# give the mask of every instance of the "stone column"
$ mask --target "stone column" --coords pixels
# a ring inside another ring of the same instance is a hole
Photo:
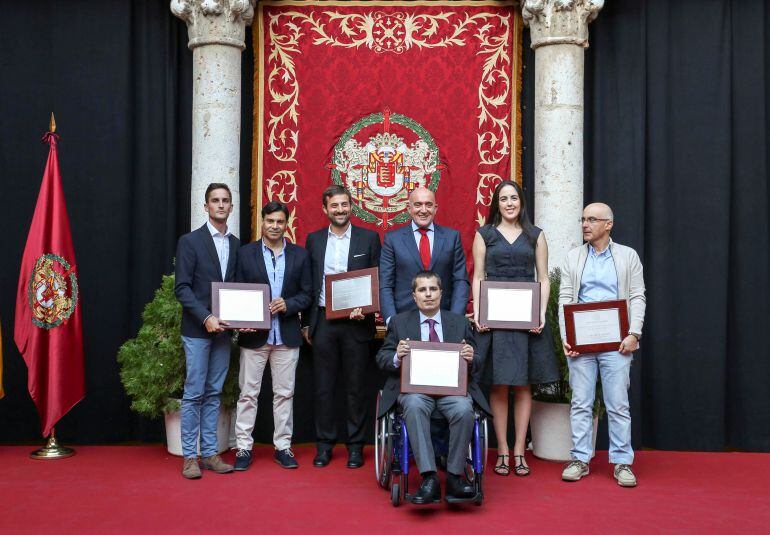
[[[549,246],[549,269],[559,266],[569,250],[582,243],[582,232],[578,220],[582,213],[583,195],[584,59],[584,48],[588,47],[588,24],[595,19],[605,0],[524,0],[522,4],[522,13],[525,24],[530,27],[531,45],[535,52],[535,223],[545,231]]]
[[[235,235],[240,235],[240,217],[239,172],[241,125],[241,54],[245,47],[245,26],[251,24],[254,12],[251,0],[170,0],[170,10],[187,23],[189,40],[188,46],[193,52],[192,152],[191,203],[191,228],[196,228],[205,222],[206,216],[203,207],[205,189],[210,182],[223,182],[229,186],[233,195],[234,209],[228,223],[230,229]]]

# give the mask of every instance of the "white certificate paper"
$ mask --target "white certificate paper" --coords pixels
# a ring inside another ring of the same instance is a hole
[[[531,290],[519,289],[489,288],[487,292],[488,303],[487,307],[488,311],[487,318],[490,321],[501,321],[512,322],[517,321],[526,322],[532,320],[532,307],[533,293]]]
[[[411,349],[410,354],[410,383],[414,385],[449,387],[458,387],[459,365],[460,356],[458,351],[450,351],[419,349]]]
[[[227,321],[264,321],[263,313],[264,307],[263,301],[265,294],[261,291],[249,290],[220,289],[219,292],[220,319]]]
[[[622,340],[620,329],[619,313],[617,309],[606,309],[602,310],[595,310],[576,312],[573,315],[575,331],[575,341],[577,345],[584,345],[617,342],[619,344]]]
[[[334,311],[369,306],[372,304],[371,285],[371,275],[366,275],[360,277],[331,281],[332,295],[332,302],[331,307]]]

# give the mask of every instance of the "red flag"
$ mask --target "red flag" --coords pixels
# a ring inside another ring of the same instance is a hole
[[[28,367],[28,389],[41,418],[43,436],[48,436],[55,423],[85,396],[82,332],[78,283],[73,245],[62,186],[57,153],[58,135],[48,131],[42,140],[49,144],[49,154],[21,265],[16,304],[14,340]]]

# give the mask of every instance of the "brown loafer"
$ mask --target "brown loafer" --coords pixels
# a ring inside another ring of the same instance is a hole
[[[202,477],[201,471],[196,458],[185,458],[182,473],[183,477],[190,479],[198,479]]]
[[[234,468],[233,466],[224,462],[219,455],[215,455],[208,457],[201,459],[201,464],[203,469],[211,470],[215,472],[220,474],[229,473],[233,472]]]

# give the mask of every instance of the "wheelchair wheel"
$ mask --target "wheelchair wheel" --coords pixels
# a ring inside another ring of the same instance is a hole
[[[401,497],[400,486],[398,482],[393,482],[391,489],[391,502],[394,507],[398,507],[400,505]]]
[[[386,414],[385,416],[375,421],[375,473],[378,483],[382,488],[387,489],[391,475],[391,468],[392,446],[391,421],[390,414]],[[379,412],[379,406],[381,398],[381,394],[379,394],[377,400],[377,412]]]

